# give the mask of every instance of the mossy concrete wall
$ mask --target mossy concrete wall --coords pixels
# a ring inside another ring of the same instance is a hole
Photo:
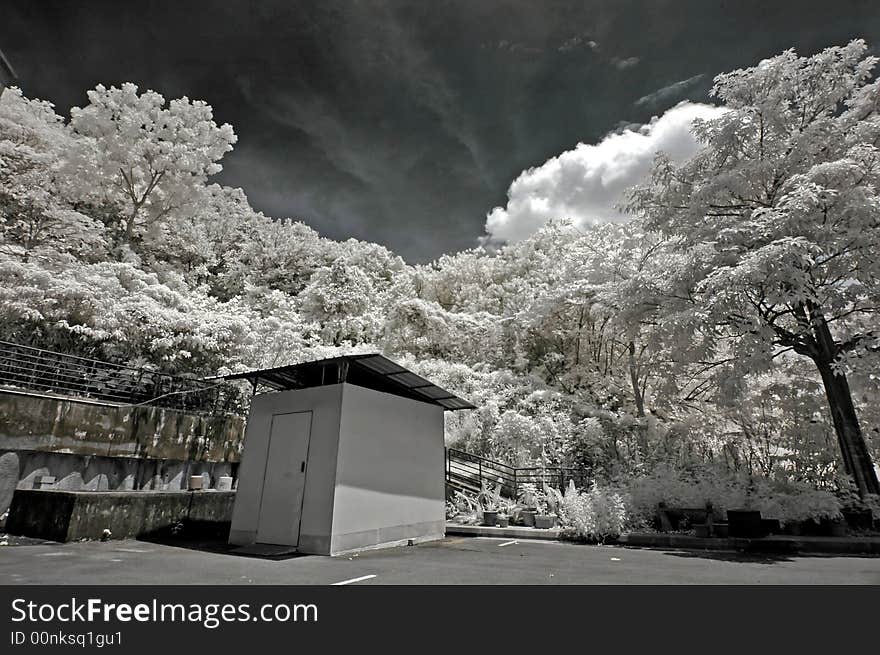
[[[217,487],[221,476],[236,476],[242,445],[245,419],[235,416],[210,416],[148,406],[131,407],[0,389],[0,516],[8,509],[14,489],[34,489],[46,475],[56,479],[51,488],[65,490],[177,490],[187,488],[189,475],[203,475],[205,488]]]
[[[115,539],[173,535],[179,531],[208,533],[224,538],[228,533],[235,493],[217,491],[177,492],[108,492],[102,493],[49,490],[20,489],[15,491],[5,529],[10,534],[62,542],[90,539],[100,539],[104,530],[109,529]]]
[[[124,406],[2,390],[0,394],[0,447],[6,450],[57,452],[85,455],[207,461],[239,461],[245,419],[235,416],[209,416],[150,406]]]

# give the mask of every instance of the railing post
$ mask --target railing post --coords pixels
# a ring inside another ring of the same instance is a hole
[[[140,371],[131,389],[129,402],[133,404],[136,402],[136,395],[139,391],[143,374],[143,371]]]
[[[39,361],[34,357],[32,368],[32,373],[30,381],[31,386],[36,385],[37,381],[37,368]]]
[[[482,462],[482,458],[478,458],[478,468],[479,484],[481,491],[483,488],[483,483]]]

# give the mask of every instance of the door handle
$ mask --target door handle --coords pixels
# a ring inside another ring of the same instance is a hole
[[[301,472],[304,472],[305,468],[305,462],[304,460],[301,464]]]

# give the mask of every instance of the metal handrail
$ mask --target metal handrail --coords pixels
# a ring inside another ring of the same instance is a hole
[[[445,461],[446,482],[454,484],[466,485],[475,490],[481,490],[485,482],[492,483],[501,482],[501,493],[510,498],[517,498],[521,485],[528,483],[551,483],[562,489],[569,480],[575,480],[583,486],[590,479],[586,470],[570,467],[515,467],[493,460],[452,448],[446,448]]]
[[[211,383],[155,371],[82,357],[0,340],[0,386],[83,397],[122,404],[137,405],[151,405],[212,414],[242,414],[246,407],[246,397],[236,386],[226,383]]]

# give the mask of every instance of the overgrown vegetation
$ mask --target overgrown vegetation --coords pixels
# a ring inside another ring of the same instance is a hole
[[[856,42],[803,59],[789,52],[750,68],[717,77],[714,95],[729,109],[722,117],[694,124],[704,150],[678,168],[660,156],[649,184],[631,194],[632,222],[578,231],[562,220],[494,253],[478,247],[414,267],[378,244],[326,240],[299,221],[267,218],[250,207],[243,191],[210,183],[236,139],[231,126],[215,124],[209,105],[184,98],[173,102],[129,84],[90,91],[88,105],[62,119],[51,105],[7,88],[0,101],[0,339],[196,376],[284,364],[350,351],[381,351],[476,404],[478,409],[447,416],[447,444],[517,465],[546,464],[586,467],[598,484],[587,491],[566,492],[562,503],[578,531],[601,538],[642,519],[660,497],[685,503],[709,499],[719,505],[788,503],[787,516],[833,514],[841,503],[878,492],[871,464],[880,449],[877,361],[880,348],[880,102],[865,44]]]

